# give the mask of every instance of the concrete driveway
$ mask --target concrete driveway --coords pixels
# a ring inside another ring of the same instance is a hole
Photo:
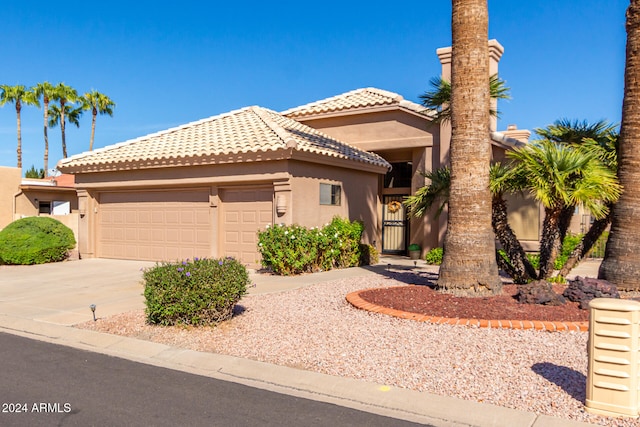
[[[93,319],[89,306],[95,303],[97,318],[106,317],[121,313],[144,308],[142,277],[142,270],[156,264],[153,262],[93,258],[30,266],[0,266],[0,314],[13,317],[69,326]],[[383,258],[377,266],[344,269],[304,275],[284,277],[250,272],[250,281],[257,286],[248,288],[249,294],[278,292],[342,278],[378,274],[382,274],[388,265],[396,269],[413,269],[413,262],[403,258]],[[579,275],[583,276],[596,277],[600,260],[585,260],[573,271],[570,277]],[[437,267],[424,265],[416,268],[424,271],[437,272]]]
[[[142,270],[154,266],[156,262],[93,258],[30,266],[0,266],[0,315],[68,326],[93,319],[89,306],[95,304],[98,318],[145,308],[143,293]],[[248,294],[255,294],[277,292],[341,278],[375,274],[371,268],[351,268],[320,273],[286,277],[250,272],[251,283],[255,285],[248,289]],[[382,270],[384,266],[380,265],[376,268]]]
[[[89,306],[94,303],[97,307],[95,315],[104,317],[127,311],[144,308],[143,287],[141,282],[142,276],[141,269],[153,266],[153,262],[100,259],[86,259],[30,266],[0,266],[0,313],[10,316],[64,325],[71,325],[93,319]]]

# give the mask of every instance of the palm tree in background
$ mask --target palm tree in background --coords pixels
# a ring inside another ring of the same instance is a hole
[[[491,153],[490,134],[489,52],[488,45],[488,8],[486,0],[452,0],[452,43],[451,118],[452,131],[451,142],[451,185],[447,228],[444,240],[444,254],[437,285],[444,292],[477,296],[500,293],[502,287],[495,256],[495,238],[491,223],[491,195],[489,187],[489,174]]]
[[[626,13],[626,29],[627,33],[624,94],[618,152],[618,177],[624,191],[613,210],[611,228],[605,251],[605,255],[599,270],[599,277],[612,282],[621,290],[640,291],[640,54],[640,0],[631,0]]]
[[[79,97],[77,91],[73,88],[63,83],[58,83],[55,87],[55,98],[59,103],[58,113],[60,114],[59,119],[55,122],[60,124],[62,141],[62,150],[63,158],[67,158],[66,138],[65,129],[66,120],[65,115],[69,110],[64,107],[69,103],[73,104],[78,101]],[[78,122],[77,126],[79,126]]]
[[[439,77],[435,77],[430,80],[431,89],[418,96],[422,101],[422,105],[435,112],[432,123],[437,124],[451,120],[451,83]],[[498,77],[498,75],[492,75],[489,82],[490,98],[494,100],[503,99],[510,99],[510,88],[506,86],[506,82]],[[490,115],[497,118],[501,113],[497,110],[490,108]]]
[[[22,147],[21,124],[21,110],[23,105],[28,105],[39,106],[38,99],[33,91],[26,89],[24,85],[18,85],[14,86],[6,85],[0,85],[0,106],[3,106],[7,103],[11,103],[15,105],[17,120],[17,167],[22,169]]]
[[[90,143],[89,151],[93,151],[96,119],[98,114],[113,116],[113,110],[116,105],[109,97],[97,91],[93,90],[92,91],[84,94],[83,97],[83,108],[92,110],[92,121]]]
[[[49,152],[48,133],[49,122],[48,124],[49,105],[50,99],[55,96],[55,87],[48,82],[43,82],[36,85],[31,89],[39,100],[42,96],[43,102],[44,114],[44,121],[43,125],[44,133],[44,164],[45,178],[48,174],[48,156]]]
[[[80,127],[80,119],[85,110],[81,107],[83,106],[73,107],[66,103],[63,110],[57,105],[50,105],[48,114],[49,118],[48,126],[52,128],[60,124],[62,130],[64,121],[68,120],[68,122],[74,125],[78,128]],[[66,158],[66,146],[63,142],[63,156]],[[64,142],[64,133],[63,135],[63,140]]]

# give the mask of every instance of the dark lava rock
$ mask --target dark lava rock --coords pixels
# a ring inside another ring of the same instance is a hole
[[[588,309],[588,305],[591,300],[595,298],[620,298],[620,296],[615,285],[605,280],[578,276],[574,280],[570,280],[568,285],[563,294],[567,299],[574,302],[579,302],[580,309]]]
[[[518,286],[518,291],[515,297],[519,303],[534,304],[549,305],[556,306],[565,304],[565,300],[563,296],[554,292],[552,284],[543,280],[539,280],[524,285]]]

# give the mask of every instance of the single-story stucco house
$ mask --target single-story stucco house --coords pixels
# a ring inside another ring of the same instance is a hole
[[[51,216],[72,229],[77,241],[78,235],[78,200],[73,175],[65,174],[49,177],[44,179],[26,178],[21,177],[22,169],[15,167],[0,167],[0,218],[0,230],[13,221],[22,218],[32,216]]]
[[[390,169],[389,163],[378,155],[357,148],[268,109],[254,106],[216,116],[104,148],[70,157],[59,162],[58,170],[75,174],[79,200],[79,249],[81,256],[150,260],[170,260],[209,256],[232,256],[251,266],[256,266],[259,260],[257,249],[257,231],[271,224],[298,224],[309,227],[328,223],[335,215],[362,221],[365,225],[364,242],[373,242],[380,233],[377,212],[378,182]]]
[[[363,88],[293,108],[280,113],[256,106],[226,113],[61,160],[57,168],[64,173],[73,174],[78,195],[78,248],[81,256],[150,260],[170,260],[207,256],[233,256],[252,266],[258,265],[257,231],[271,224],[297,224],[310,227],[323,225],[336,215],[362,221],[365,226],[364,241],[389,254],[405,254],[410,243],[419,243],[424,251],[442,245],[446,219],[429,217],[408,220],[405,209],[392,202],[402,200],[426,183],[421,171],[432,170],[448,163],[450,124],[433,125],[431,112],[395,93],[375,88]],[[517,234],[523,240],[538,241],[540,219],[539,209],[530,203],[513,200],[511,216]],[[505,150],[527,142],[530,132],[512,128],[496,133],[494,120],[492,138],[494,159],[503,159]],[[491,72],[496,74],[503,47],[493,39],[489,44],[491,55]],[[444,79],[450,77],[450,48],[438,49]]]

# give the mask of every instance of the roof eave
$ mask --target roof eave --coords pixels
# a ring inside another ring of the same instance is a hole
[[[512,149],[519,148],[523,147],[527,145],[526,143],[517,139],[509,137],[502,132],[492,131],[490,137],[491,135],[491,141],[493,145],[499,146],[506,149]]]
[[[342,157],[328,155],[320,153],[316,153],[300,150],[291,150],[290,159],[303,161],[325,165],[345,168],[374,173],[384,175],[391,169],[391,165],[385,161],[386,164],[379,164],[353,159]]]
[[[251,151],[235,153],[229,153],[183,157],[170,157],[158,159],[138,160],[92,164],[83,164],[75,166],[62,166],[61,171],[74,174],[87,173],[110,172],[173,167],[207,166],[223,164],[232,164],[236,163],[281,160],[286,159],[288,150],[284,148],[277,148],[279,149],[264,151]]]
[[[74,192],[76,191],[75,187],[50,186],[32,185],[27,184],[25,185],[20,185],[20,190],[25,191],[35,191],[56,192]]]
[[[428,109],[423,112],[419,112],[401,105],[380,105],[376,106],[370,106],[358,107],[341,110],[335,110],[317,113],[308,113],[295,116],[293,112],[285,115],[288,117],[295,120],[304,122],[304,121],[321,119],[365,114],[368,113],[395,111],[399,110],[430,121],[432,118],[428,113]]]

